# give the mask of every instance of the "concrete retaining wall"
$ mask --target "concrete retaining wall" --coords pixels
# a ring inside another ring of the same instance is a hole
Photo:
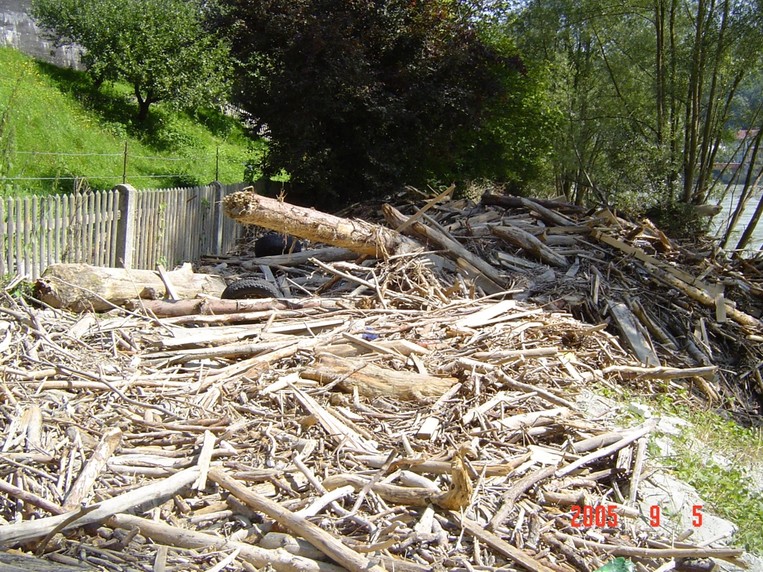
[[[30,10],[31,0],[0,0],[0,45],[11,46],[31,56],[54,64],[61,67],[69,67],[80,68],[79,49],[71,46],[55,47],[53,42],[45,36],[45,32],[37,27],[29,14]]]

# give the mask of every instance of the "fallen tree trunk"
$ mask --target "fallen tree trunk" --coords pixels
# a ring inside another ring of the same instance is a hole
[[[484,194],[481,199],[482,205],[496,205],[505,208],[528,208],[527,199],[518,196],[508,195],[502,195]],[[584,207],[563,201],[553,200],[547,200],[535,198],[532,202],[543,207],[561,212],[566,212],[578,214],[584,213],[587,209]]]
[[[332,299],[314,299],[281,301],[272,299],[244,299],[238,300],[206,298],[173,301],[165,300],[144,300],[138,299],[129,301],[124,306],[131,310],[142,310],[147,311],[157,317],[181,317],[206,316],[210,317],[209,323],[235,323],[254,319],[250,314],[259,314],[272,312],[303,311],[312,308],[334,309],[351,307],[351,303],[347,301],[338,302]],[[206,320],[192,319],[191,323],[202,323]]]
[[[76,312],[89,311],[107,311],[137,298],[156,300],[166,297],[167,291],[166,285],[158,273],[150,270],[144,270],[98,267],[85,264],[55,264],[48,267],[36,284],[35,288],[36,296],[45,303],[53,307],[71,310]],[[164,273],[166,277],[179,297],[185,299],[194,298],[200,294],[219,297],[225,288],[225,281],[219,276],[194,273],[190,264],[184,264],[180,269]]]
[[[532,254],[543,262],[547,264],[561,268],[566,268],[570,266],[565,258],[552,250],[531,234],[519,228],[510,226],[493,226],[490,231],[495,235],[510,243],[515,245]]]
[[[327,353],[317,355],[316,363],[302,371],[302,377],[318,381],[323,384],[335,383],[345,391],[351,392],[357,389],[358,393],[371,399],[382,396],[400,400],[429,401],[440,397],[458,381],[454,377],[438,377],[430,375],[390,369],[381,367],[362,360],[341,358]]]
[[[247,270],[256,270],[260,265],[273,266],[295,266],[307,263],[313,258],[325,262],[333,262],[353,259],[357,258],[357,254],[350,250],[341,248],[324,247],[324,248],[305,250],[298,252],[249,259],[241,262],[241,267]]]
[[[226,196],[223,200],[224,214],[241,223],[256,225],[315,242],[321,242],[348,249],[361,255],[385,258],[390,255],[410,252],[423,248],[420,244],[393,230],[363,221],[343,218],[258,195],[250,191],[240,191]]]

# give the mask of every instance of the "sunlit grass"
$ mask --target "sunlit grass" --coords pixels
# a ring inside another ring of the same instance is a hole
[[[124,180],[138,188],[206,184],[216,179],[224,183],[243,181],[247,162],[262,155],[264,142],[248,140],[240,122],[217,111],[203,110],[192,115],[161,104],[152,105],[150,119],[142,125],[135,120],[137,109],[128,85],[106,84],[96,91],[83,72],[64,70],[34,60],[11,48],[0,48],[0,192],[7,194],[47,193],[85,187],[97,189],[110,188]]]

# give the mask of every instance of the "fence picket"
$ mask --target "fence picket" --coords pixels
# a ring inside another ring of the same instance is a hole
[[[85,238],[83,230],[83,202],[80,195],[73,193],[73,225],[75,239],[72,243],[73,257],[73,262],[80,263],[84,258],[84,238]]]
[[[177,221],[178,205],[180,198],[180,193],[178,189],[174,188],[163,194],[163,208],[166,216],[162,217],[166,223],[164,231],[160,238],[162,246],[161,250],[169,255],[167,259],[175,259],[177,256]],[[157,259],[156,263],[161,263],[166,264],[166,261]]]
[[[20,238],[16,230],[18,228],[16,224],[16,211],[19,199],[9,199],[8,204],[7,221],[8,219],[8,266],[7,271],[10,273],[19,266],[17,263],[17,242]]]
[[[112,267],[116,266],[116,239],[117,237],[116,226],[118,218],[118,202],[116,199],[116,193],[113,189],[107,192],[106,208],[107,218],[108,245],[109,251],[104,265]]]
[[[42,252],[40,267],[46,266],[49,264],[51,248],[50,245],[51,235],[49,227],[50,225],[50,197],[42,197],[39,199],[40,203],[40,219],[39,223],[40,233],[41,252]]]
[[[112,267],[116,265],[115,255],[116,249],[116,229],[115,227],[118,214],[117,215],[118,206],[115,199],[115,191],[111,190],[107,191],[106,210],[106,225],[108,236],[108,255],[105,261],[105,265]]]
[[[190,254],[188,246],[190,235],[187,231],[187,227],[183,228],[179,223],[181,216],[186,222],[190,218],[191,212],[189,199],[193,194],[196,188],[190,188],[177,195],[176,206],[177,217],[174,219],[175,233],[174,239],[175,245],[175,259],[184,257]]]
[[[7,236],[6,231],[5,212],[6,214],[5,199],[0,196],[0,277],[3,277],[10,272],[6,271],[7,266],[7,262],[3,254],[6,250],[5,245],[5,241]]]
[[[61,237],[62,241],[62,262],[74,262],[74,254],[72,251],[72,245],[74,242],[74,234],[76,229],[74,216],[75,210],[74,195],[68,195],[64,197],[64,217],[62,221]]]
[[[177,215],[174,220],[175,232],[174,243],[175,241],[175,259],[179,258],[183,258],[190,255],[188,244],[190,235],[187,231],[187,227],[184,227],[179,224],[181,216],[186,222],[190,218],[191,212],[189,198],[193,195],[195,188],[190,188],[178,194],[176,203]]]
[[[134,202],[128,208],[121,198],[123,185],[111,190],[42,197],[0,197],[0,275],[16,273],[31,279],[38,278],[49,264],[61,262],[79,262],[102,266],[117,266],[123,263],[118,253],[128,251],[125,263],[128,267],[153,269],[160,262],[170,269],[183,262],[196,260],[202,255],[218,255],[228,252],[240,235],[242,227],[226,217],[216,221],[217,203],[223,195],[242,189],[245,184],[214,185],[186,188],[132,190]],[[120,227],[133,224],[133,240]]]
[[[102,193],[91,193],[93,202],[93,239],[95,251],[94,261],[97,266],[103,266],[103,260],[104,250],[102,242],[103,232],[103,226],[102,213],[101,209],[102,205]]]
[[[31,273],[31,262],[29,254],[30,235],[29,212],[29,197],[25,197],[21,205],[19,221],[21,228],[23,228],[23,241],[19,244],[20,254],[23,258],[26,271]]]
[[[133,262],[134,266],[139,268],[148,266],[150,262],[148,258],[153,239],[154,234],[157,229],[157,225],[150,224],[150,216],[153,210],[153,205],[155,197],[155,193],[146,192],[138,194],[137,208],[136,213],[136,229],[144,229],[143,234],[136,230],[136,242],[138,259]],[[144,240],[140,239],[144,236]]]
[[[39,224],[38,197],[33,195],[30,202],[29,222],[31,242],[28,246],[31,251],[30,255],[31,261],[31,266],[33,270],[33,278],[36,278],[35,274],[40,262],[40,249],[41,243],[39,231]]]
[[[160,222],[158,217],[159,193],[155,191],[145,195],[144,198],[146,206],[143,215],[143,223],[147,238],[142,250],[142,267],[154,266],[153,254],[158,231],[160,231],[163,221]]]
[[[150,247],[147,252],[146,261],[146,266],[156,267],[157,262],[156,253],[160,250],[164,250],[165,246],[163,240],[167,232],[167,227],[170,222],[166,217],[167,209],[167,197],[170,191],[156,191],[151,194],[152,202],[152,207],[150,213],[151,228],[157,231],[150,234],[151,238]]]

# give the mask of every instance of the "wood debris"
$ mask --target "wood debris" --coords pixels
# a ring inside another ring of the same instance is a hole
[[[163,292],[154,300],[136,293],[106,313],[74,313],[3,294],[0,304],[0,443],[0,567],[42,570],[223,570],[474,570],[589,571],[622,554],[651,571],[679,557],[738,559],[742,549],[675,542],[670,527],[650,527],[643,518],[637,487],[651,475],[644,440],[656,430],[653,420],[629,429],[617,428],[618,411],[589,416],[591,382],[612,388],[632,382],[659,392],[683,385],[708,401],[734,398],[739,416],[760,414],[762,348],[763,272],[756,261],[724,262],[712,252],[695,253],[669,240],[649,223],[627,221],[610,212],[587,213],[567,204],[488,196],[481,205],[449,200],[445,192],[420,208],[385,206],[356,219],[321,219],[291,207],[237,194],[226,207],[263,225],[314,241],[311,250],[256,260],[245,251],[202,262],[201,275],[258,276],[274,281],[285,297],[259,300],[186,299],[170,272],[155,277]],[[602,520],[576,527],[575,512],[586,508]]]

